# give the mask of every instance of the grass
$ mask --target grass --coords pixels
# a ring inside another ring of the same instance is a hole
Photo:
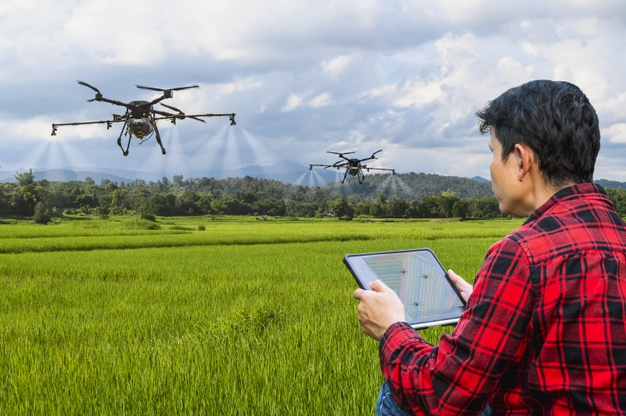
[[[155,230],[128,227],[130,219],[66,221],[46,227],[20,223],[0,225],[4,237],[0,242],[0,414],[97,415],[152,415],[195,414],[254,415],[313,414],[360,415],[371,414],[381,380],[376,343],[361,333],[356,318],[355,283],[341,261],[345,253],[424,247],[432,248],[444,265],[469,278],[476,272],[489,245],[520,224],[520,220],[446,223],[423,222],[346,222],[334,220],[258,221],[252,218],[195,218],[160,219]],[[434,343],[446,328],[432,328],[422,334]]]

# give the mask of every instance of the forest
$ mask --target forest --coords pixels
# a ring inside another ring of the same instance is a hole
[[[36,179],[31,170],[14,174],[15,181],[0,183],[0,216],[32,217],[34,222],[46,224],[56,217],[72,214],[96,215],[102,218],[112,215],[137,214],[146,219],[153,219],[157,216],[212,215],[247,215],[263,217],[276,216],[295,218],[333,216],[340,219],[350,219],[360,216],[369,216],[377,218],[437,218],[486,219],[501,216],[489,182],[481,182],[470,179],[429,174],[398,174],[390,180],[391,175],[370,175],[362,185],[333,183],[322,186],[311,187],[284,183],[276,180],[249,177],[218,179],[210,178],[186,179],[181,175],[174,175],[171,180],[165,177],[155,182],[137,179],[127,183],[117,183],[105,179],[99,184],[89,177],[82,181],[59,182]],[[626,189],[606,188],[620,215],[626,216]]]

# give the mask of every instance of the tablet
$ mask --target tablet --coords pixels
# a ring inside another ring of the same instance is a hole
[[[369,285],[373,281],[379,279],[395,291],[404,304],[407,322],[415,329],[421,329],[434,326],[452,325],[456,324],[465,308],[465,303],[456,287],[451,281],[442,265],[432,251],[426,248],[419,249],[353,254],[346,254],[343,261],[354,277],[359,287],[370,291]]]

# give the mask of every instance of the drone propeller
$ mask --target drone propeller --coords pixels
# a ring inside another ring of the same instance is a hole
[[[173,97],[173,91],[188,89],[193,88],[199,88],[199,86],[194,84],[194,85],[172,88],[167,89],[151,87],[139,85],[135,85],[138,87],[136,88],[151,90],[155,91],[159,91],[163,93],[163,95],[161,99],[157,99],[159,100]],[[155,103],[154,101],[153,104]]]
[[[327,151],[327,153],[336,154],[341,156],[342,155],[346,155],[355,153],[354,151],[348,152],[339,152]]]
[[[165,107],[175,111],[179,113],[176,118],[180,118],[182,119],[187,118],[191,118],[201,122],[205,123],[205,120],[202,119],[194,116],[186,116],[184,112],[183,112],[179,109],[173,106],[168,105],[163,103],[160,104]]]
[[[102,99],[102,95],[100,91],[96,88],[89,84],[82,81],[76,81],[81,85],[83,85],[91,89],[96,92],[96,97],[86,101],[91,102],[96,101],[100,99]]]
[[[170,95],[172,91],[185,90],[183,89],[199,88],[199,86],[195,84],[193,85],[181,87],[171,88],[166,89],[153,87],[138,85],[136,85],[137,88],[156,91],[162,92],[166,95]]]
[[[182,90],[186,89],[195,88],[199,88],[199,86],[195,84],[193,85],[181,87],[171,88],[166,89],[153,87],[139,85],[135,85],[137,86],[137,88],[163,92],[168,91]]]
[[[375,155],[383,150],[384,149],[381,149],[373,153],[372,154],[372,158],[375,158]]]
[[[78,83],[87,87],[93,90],[97,93],[101,93],[100,92],[98,89],[87,83],[82,81],[77,81]]]
[[[173,106],[162,103],[161,104],[161,105],[170,109],[176,111],[181,114],[184,114],[181,110]]]

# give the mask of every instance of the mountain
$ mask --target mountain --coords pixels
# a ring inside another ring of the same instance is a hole
[[[33,170],[34,180],[36,181],[44,179],[50,181],[66,182],[71,181],[79,181],[83,182],[88,177],[92,178],[96,184],[100,184],[104,179],[114,182],[119,183],[123,182],[127,183],[133,181],[128,177],[132,175],[122,177],[115,174],[101,172],[89,170],[54,169],[53,169],[48,170]],[[0,177],[7,175],[11,175],[0,179],[0,183],[7,182],[15,182],[15,177],[8,172],[0,172]]]
[[[625,182],[621,182],[604,179],[601,179],[593,181],[604,188],[619,188],[626,189],[626,184]]]
[[[94,180],[95,184],[99,184],[105,179],[110,181],[119,183],[123,182],[127,183],[132,181],[132,179],[115,175],[100,172],[80,170],[81,171],[76,171],[64,169],[50,169],[52,170],[36,171],[32,171],[36,180],[40,180],[45,179],[49,181],[57,181],[61,182],[76,181],[84,181],[88,177]]]
[[[183,176],[187,178],[200,178],[204,177],[217,179],[250,177],[262,179],[270,179],[289,184],[298,184],[312,186],[322,186],[340,181],[343,177],[344,170],[314,168],[313,175],[308,167],[289,160],[285,160],[272,165],[262,166],[256,165],[248,166],[237,169],[209,169],[189,172]],[[117,183],[127,183],[140,179],[150,182],[156,182],[165,176],[171,180],[172,176],[162,172],[99,168],[76,168],[66,169],[33,170],[34,180],[42,180],[66,182],[71,181],[84,181],[89,176],[97,185],[106,180]],[[470,178],[464,178],[411,172],[404,174],[396,173],[397,177],[413,185],[428,183],[437,182],[444,190],[451,190],[462,196],[467,190],[474,189],[470,193],[476,195],[484,194],[491,195],[490,180],[477,176]],[[366,179],[363,184],[354,189],[359,194],[358,188],[366,188],[368,183],[374,183],[378,185],[388,178],[388,174],[378,174],[366,173]],[[604,179],[594,181],[605,188],[621,188],[626,189],[626,182],[622,182]],[[5,171],[0,171],[0,182],[15,182],[15,172]],[[351,185],[354,179],[349,176],[346,180],[346,185]],[[316,183],[312,184],[311,179],[314,175]]]
[[[156,182],[165,176],[171,179],[172,175],[161,172],[147,171],[138,171],[117,169],[80,167],[71,169],[32,170],[35,180],[59,181],[64,182],[75,180],[84,181],[86,177],[90,177],[99,185],[104,179],[118,183],[127,183],[139,179],[149,182]],[[271,179],[293,184],[299,183],[304,175],[309,172],[309,167],[287,160],[272,165],[264,166],[255,165],[232,169],[211,169],[192,171],[185,173],[184,178],[200,178],[205,177],[219,179],[243,177],[247,176],[264,179]],[[0,182],[15,182],[14,172],[0,171]],[[334,171],[317,172],[327,183],[336,180],[336,175]]]

